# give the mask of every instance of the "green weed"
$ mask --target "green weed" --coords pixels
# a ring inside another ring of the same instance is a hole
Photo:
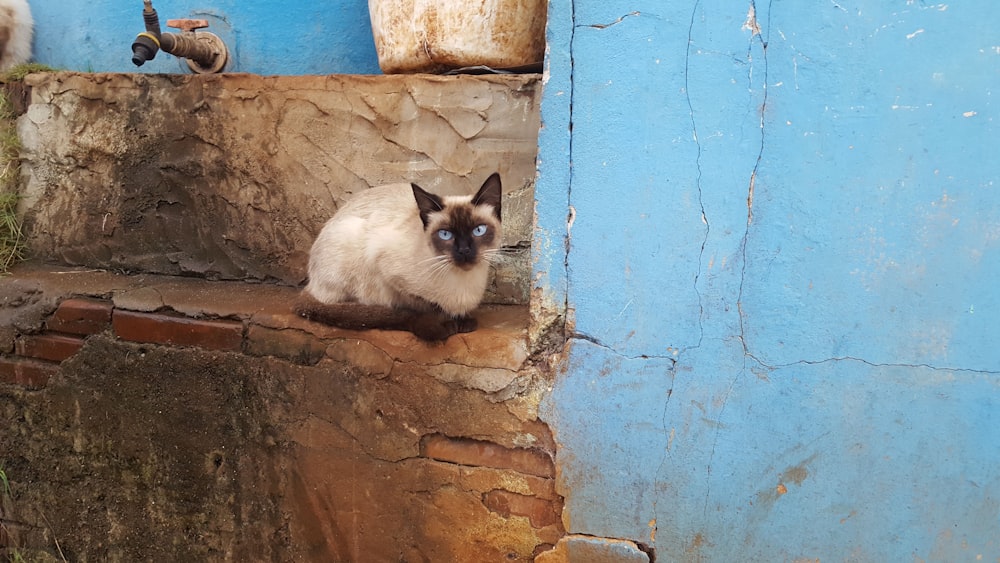
[[[5,82],[19,81],[24,79],[29,74],[40,72],[50,72],[56,70],[40,63],[25,63],[11,68],[0,76],[0,81]]]
[[[18,190],[20,179],[20,155],[21,143],[16,131],[15,122],[16,116],[11,103],[5,91],[0,90],[0,274],[7,273],[14,264],[24,259],[25,244],[17,209],[19,199]]]

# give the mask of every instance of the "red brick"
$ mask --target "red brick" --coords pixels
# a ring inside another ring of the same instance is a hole
[[[0,383],[14,384],[31,389],[40,389],[46,386],[51,376],[58,371],[58,364],[25,359],[2,357],[0,361]]]
[[[493,490],[484,494],[482,502],[489,510],[506,518],[513,516],[527,517],[534,528],[540,528],[559,523],[561,518],[562,504],[532,496],[523,495],[504,490]]]
[[[47,330],[80,335],[89,335],[101,332],[107,328],[110,324],[113,306],[111,302],[101,300],[72,298],[62,301],[57,309],[46,323]]]
[[[432,435],[424,437],[421,445],[422,455],[428,458],[462,465],[508,469],[535,476],[550,478],[555,477],[554,465],[550,457],[541,451],[521,448],[507,448],[496,443],[463,438],[452,438],[441,435]]]
[[[57,362],[61,362],[74,354],[83,346],[84,340],[78,337],[49,333],[23,336],[16,341],[16,349],[17,355]]]
[[[243,337],[243,323],[235,321],[207,320],[153,313],[144,313],[115,309],[112,318],[112,324],[114,331],[119,338],[136,342],[191,346],[214,350],[240,351]]]

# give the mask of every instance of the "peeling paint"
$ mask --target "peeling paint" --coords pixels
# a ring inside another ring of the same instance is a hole
[[[751,1],[748,11],[746,19],[742,26],[742,29],[750,31],[752,36],[757,36],[761,34],[761,30],[757,21],[756,14],[756,5]]]

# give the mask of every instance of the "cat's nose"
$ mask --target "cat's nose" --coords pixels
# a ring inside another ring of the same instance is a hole
[[[475,258],[475,253],[474,249],[469,246],[462,245],[455,248],[454,254],[456,262],[465,263],[472,262]]]

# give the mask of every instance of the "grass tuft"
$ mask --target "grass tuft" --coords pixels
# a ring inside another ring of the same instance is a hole
[[[16,115],[6,91],[0,88],[0,274],[7,273],[13,265],[25,258],[25,243],[17,208],[20,197],[18,191],[20,179],[20,154],[21,144],[15,127]],[[15,71],[28,65],[21,65],[10,72]]]
[[[6,496],[10,496],[11,492],[9,481],[5,471],[1,466],[0,468],[0,485],[2,485],[2,488],[0,488],[0,492]]]
[[[1,74],[0,75],[0,81],[5,82],[10,82],[23,80],[29,74],[40,72],[52,72],[54,69],[46,65],[38,63],[27,63],[18,65]]]

